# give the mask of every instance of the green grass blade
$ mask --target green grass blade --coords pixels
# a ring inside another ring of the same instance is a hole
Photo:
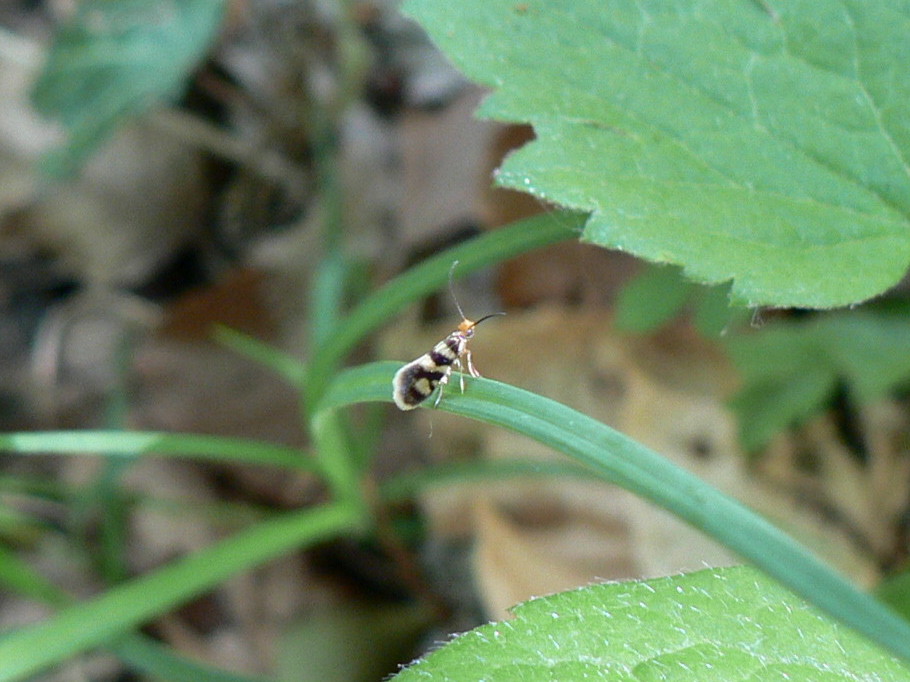
[[[190,514],[213,524],[222,531],[227,532],[252,524],[274,514],[274,510],[251,503],[246,503],[239,501],[215,501],[203,502],[166,493],[162,496],[129,493],[123,492],[125,501],[128,505],[140,505],[149,510],[169,517],[183,517]],[[47,502],[60,503],[64,505],[77,505],[85,495],[85,485],[65,484],[55,480],[24,477],[0,476],[0,495],[11,493],[27,498],[34,498],[39,505]]]
[[[0,475],[0,493],[9,492],[37,497],[54,501],[69,500],[72,496],[71,490],[57,481],[35,476],[28,477],[16,475]]]
[[[216,586],[228,578],[290,551],[358,529],[363,524],[359,512],[350,506],[334,504],[292,513],[258,524],[210,547],[178,560],[154,572],[118,586],[91,600],[70,607],[44,622],[9,633],[0,640],[0,681],[18,680],[34,674],[79,653],[102,645],[160,614]]]
[[[310,311],[307,317],[309,333],[310,347],[315,348],[321,345],[339,323],[342,310],[345,306],[345,295],[350,272],[350,266],[338,250],[332,250],[324,256],[318,264],[312,279],[310,298]]]
[[[751,510],[647,448],[611,428],[567,406],[535,394],[490,379],[470,379],[465,394],[449,389],[440,404],[440,409],[510,429],[587,464],[601,476],[665,508],[750,561],[797,594],[904,659],[910,661],[910,625],[872,597],[860,591],[791,538]],[[384,362],[365,365],[342,372],[325,396],[319,410],[335,409],[358,402],[391,399],[391,378],[401,364]]]
[[[246,439],[205,435],[149,432],[95,431],[59,431],[55,432],[24,432],[0,434],[0,450],[24,454],[79,454],[90,453],[107,455],[120,458],[138,457],[145,455],[163,455],[186,456],[195,459],[273,466],[315,472],[317,468],[315,461],[305,456],[303,452],[293,447]]]
[[[143,635],[134,633],[117,640],[108,648],[133,668],[171,682],[265,682],[263,678],[255,678],[237,675],[188,660],[161,644]],[[15,555],[0,545],[0,583],[24,597],[60,608],[73,605],[73,599],[65,592],[47,580]]]
[[[223,325],[216,325],[213,334],[215,340],[222,345],[247,358],[270,369],[296,387],[301,386],[306,374],[306,365],[303,361],[272,346],[246,334]]]
[[[5,504],[0,499],[0,542],[7,541],[13,544],[32,542],[49,529],[50,524],[37,510],[31,509],[27,511]]]
[[[445,286],[452,261],[459,260],[456,276],[464,276],[474,271],[537,248],[578,237],[584,221],[580,214],[553,212],[539,215],[484,234],[426,260],[397,277],[363,300],[326,338],[311,361],[312,371],[309,383],[312,397],[317,398],[329,381],[331,374],[349,352],[372,332],[414,301]]]
[[[311,423],[312,436],[330,494],[334,499],[343,500],[355,507],[360,507],[364,504],[363,493],[361,487],[361,473],[357,465],[356,457],[352,455],[356,449],[352,442],[350,426],[345,418],[347,415],[337,411],[326,411],[315,415]]]
[[[446,463],[396,475],[382,483],[379,490],[381,498],[386,502],[401,502],[412,498],[429,488],[456,485],[481,484],[514,479],[549,477],[562,479],[573,478],[584,480],[602,480],[603,476],[598,476],[589,468],[570,462],[560,462],[537,460],[504,459],[491,461],[485,460]]]
[[[66,596],[52,583],[35,571],[15,554],[0,544],[0,585],[4,586],[5,591],[16,593],[23,597],[54,605],[60,605],[66,603]]]
[[[114,644],[109,648],[131,667],[157,679],[173,682],[267,682],[268,678],[240,675],[199,663],[177,654],[172,650],[146,637],[139,635],[128,635]]]

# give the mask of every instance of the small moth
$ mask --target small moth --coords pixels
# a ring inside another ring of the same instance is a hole
[[[480,376],[473,364],[471,352],[467,347],[468,341],[474,336],[474,328],[486,319],[506,313],[493,313],[475,321],[466,318],[454,294],[452,283],[452,275],[458,261],[454,261],[449,275],[450,287],[455,303],[462,320],[455,331],[439,342],[427,353],[402,367],[396,373],[393,380],[393,400],[400,410],[410,410],[415,408],[428,398],[439,388],[433,407],[437,407],[441,399],[444,387],[449,381],[453,368],[462,371],[462,358],[467,369],[471,376],[476,377]],[[464,376],[460,375],[460,385],[464,393]]]

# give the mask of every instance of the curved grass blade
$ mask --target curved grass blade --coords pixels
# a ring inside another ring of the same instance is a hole
[[[134,633],[117,640],[109,648],[131,667],[172,682],[266,682],[264,678],[256,678],[238,675],[189,660],[144,635]],[[49,581],[12,553],[0,546],[0,583],[24,597],[60,608],[73,605],[73,599],[65,592]]]
[[[356,308],[327,335],[312,360],[308,387],[311,399],[318,400],[332,373],[348,353],[370,333],[414,301],[445,286],[452,261],[459,260],[457,276],[464,276],[476,270],[535,249],[579,236],[585,219],[580,213],[554,212],[539,215],[484,234],[426,260],[392,280],[371,295],[363,299]]]
[[[74,454],[95,453],[120,458],[131,458],[146,455],[164,455],[185,456],[195,459],[242,463],[285,468],[317,472],[317,463],[312,459],[305,457],[303,452],[293,447],[246,439],[205,435],[151,432],[97,431],[59,431],[55,432],[24,432],[0,434],[0,450],[22,454]]]
[[[200,663],[185,657],[146,636],[135,634],[127,636],[111,645],[110,649],[132,668],[148,675],[154,679],[167,680],[167,682],[271,682],[269,678],[255,676],[241,675]]]
[[[68,602],[67,596],[52,583],[19,558],[15,553],[0,545],[0,583],[8,593],[14,593],[26,598],[53,605],[62,605]]]
[[[481,460],[466,462],[455,462],[432,466],[416,471],[399,474],[382,483],[379,490],[381,499],[390,503],[401,502],[412,498],[427,488],[458,485],[493,483],[499,481],[546,477],[562,479],[571,478],[590,481],[604,479],[589,468],[570,462],[559,462],[536,460],[503,459],[491,461]]]
[[[9,633],[0,640],[0,682],[23,679],[75,655],[102,645],[126,633],[152,618],[216,586],[228,578],[290,551],[311,545],[328,538],[355,531],[363,525],[363,519],[358,510],[349,505],[331,504],[322,507],[291,513],[258,524],[212,546],[176,561],[156,571],[120,585],[91,600],[67,608],[44,622]]]
[[[296,387],[302,385],[307,369],[306,364],[301,360],[253,337],[224,325],[215,325],[213,332],[213,338],[223,346],[259,364],[264,365]]]
[[[661,506],[744,557],[798,595],[904,659],[910,661],[910,625],[878,601],[858,589],[783,532],[740,503],[623,434],[563,404],[490,379],[468,378],[470,388],[463,394],[449,390],[438,409],[508,428],[583,462],[607,481],[617,484]],[[391,400],[391,378],[401,364],[382,361],[343,371],[326,394],[319,410],[329,410],[364,401]]]

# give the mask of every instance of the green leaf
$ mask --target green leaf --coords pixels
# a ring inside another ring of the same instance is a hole
[[[617,299],[615,324],[618,330],[634,333],[643,333],[655,330],[681,312],[693,293],[693,286],[682,278],[678,267],[647,267],[639,273],[622,288]]]
[[[750,561],[813,604],[910,662],[910,625],[869,596],[861,592],[790,537],[741,504],[647,448],[611,428],[579,412],[550,399],[490,379],[466,377],[467,389],[463,394],[451,387],[438,405],[441,410],[500,426],[528,437],[580,461],[598,475],[661,506]],[[392,377],[401,364],[383,361],[339,372],[316,411],[326,420],[334,410],[360,402],[391,401]]]
[[[860,402],[869,402],[881,399],[897,389],[903,389],[910,385],[910,318],[906,314],[897,316],[886,316],[856,311],[826,318],[819,323],[818,332],[835,365],[846,379],[853,397]]]
[[[757,333],[730,338],[726,345],[744,380],[744,387],[731,403],[739,418],[742,442],[747,449],[754,450],[763,446],[778,432],[802,422],[823,410],[839,383],[846,386],[851,397],[858,402],[866,403],[881,399],[897,389],[910,385],[910,318],[905,314],[879,314],[873,311],[850,311],[821,317],[808,322],[776,323],[767,326]]]
[[[635,334],[649,333],[658,329],[691,307],[692,320],[699,332],[706,337],[715,337],[723,334],[733,326],[740,324],[749,313],[745,309],[731,307],[729,286],[699,286],[685,280],[680,268],[671,266],[648,266],[622,287],[616,302],[615,325],[618,330]]]
[[[179,95],[190,73],[205,55],[220,24],[225,5],[223,0],[86,0],[79,3],[74,18],[58,32],[43,71],[33,89],[33,103],[40,112],[61,122],[68,133],[68,142],[46,161],[46,170],[59,176],[71,172],[126,118],[142,112],[162,100]]]
[[[910,620],[910,571],[904,570],[899,573],[889,576],[881,583],[877,586],[875,591],[878,598],[890,606],[906,619]]]
[[[887,0],[844,0],[840,2],[691,0],[582,0],[570,3],[504,0],[409,0],[405,7],[466,75],[495,90],[480,109],[484,117],[532,123],[538,139],[509,157],[499,172],[499,183],[590,214],[583,238],[598,245],[625,250],[655,262],[683,265],[687,276],[704,283],[732,282],[733,299],[749,304],[826,308],[861,301],[881,292],[900,280],[910,260],[910,172],[910,70],[910,7]]]
[[[910,680],[910,671],[863,638],[837,624],[749,567],[733,567],[647,581],[597,585],[529,601],[516,607],[514,620],[485,625],[459,637],[393,678],[398,682],[483,679],[488,681],[613,680],[643,681],[766,680],[775,679],[810,682]]]
[[[774,436],[788,428],[798,425],[822,411],[837,386],[836,379],[830,369],[811,361],[801,368],[798,374],[787,380],[752,383],[745,387],[729,402],[736,415],[740,433],[740,441],[747,452],[754,452],[765,446]]]
[[[710,287],[699,287],[696,293],[695,300],[694,323],[699,332],[707,338],[725,335],[729,330],[747,322],[752,313],[745,309],[737,307],[731,307],[729,286],[712,286]]]

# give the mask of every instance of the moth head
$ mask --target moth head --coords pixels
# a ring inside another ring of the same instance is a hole
[[[497,316],[505,315],[505,312],[497,312],[485,316],[476,321],[474,321],[464,318],[457,328],[466,338],[472,338],[474,333],[474,328],[482,322],[490,318]]]

